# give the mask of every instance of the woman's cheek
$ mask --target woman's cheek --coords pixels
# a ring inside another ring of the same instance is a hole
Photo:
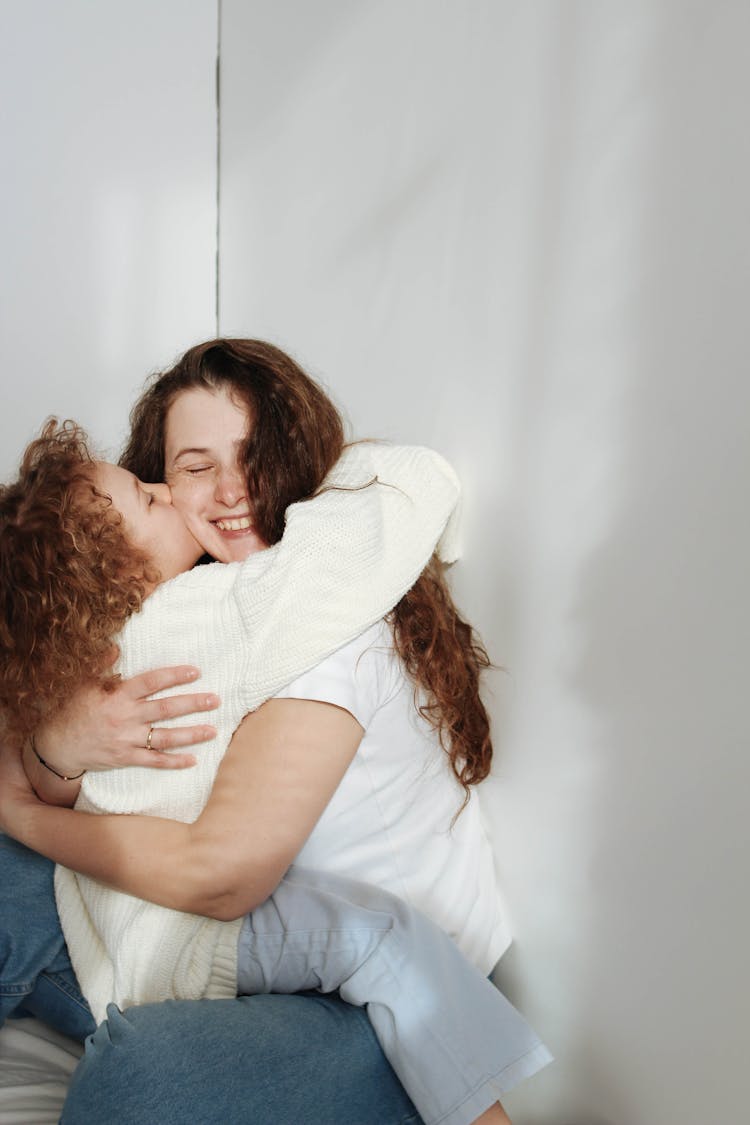
[[[170,488],[173,506],[185,516],[199,517],[204,516],[208,518],[208,512],[211,502],[211,492],[210,483],[200,478],[181,475],[177,475],[171,479],[167,478],[167,483]]]
[[[204,553],[209,555],[217,561],[228,563],[236,560],[234,554],[225,542],[221,535],[212,523],[201,516],[193,514],[188,510],[183,510],[181,514],[185,524],[195,540],[199,543]]]

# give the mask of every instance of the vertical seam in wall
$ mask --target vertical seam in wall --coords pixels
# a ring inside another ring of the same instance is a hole
[[[216,129],[216,140],[215,157],[216,161],[215,238],[215,334],[217,338],[220,333],[220,212],[221,198],[220,194],[221,180],[221,76],[220,68],[221,58],[222,10],[222,0],[217,0],[217,27],[215,81]]]

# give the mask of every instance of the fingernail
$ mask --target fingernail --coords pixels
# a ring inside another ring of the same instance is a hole
[[[204,698],[206,707],[216,707],[219,703],[219,699],[217,695],[213,694],[207,694]]]

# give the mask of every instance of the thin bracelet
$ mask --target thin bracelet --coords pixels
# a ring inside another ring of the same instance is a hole
[[[30,735],[30,745],[33,752],[38,761],[47,769],[60,779],[66,781],[71,781],[79,779],[86,773],[85,769],[76,775],[66,775],[58,771],[42,758],[36,747],[34,735]]]

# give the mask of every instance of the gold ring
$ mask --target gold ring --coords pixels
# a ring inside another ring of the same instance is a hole
[[[152,743],[152,738],[155,728],[152,726],[150,726],[147,737],[146,745],[145,748],[149,751],[153,750]]]

